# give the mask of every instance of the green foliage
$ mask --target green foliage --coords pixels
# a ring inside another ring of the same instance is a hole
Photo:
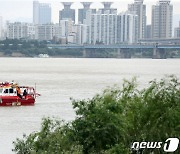
[[[69,124],[65,124],[61,121],[55,120],[48,118],[44,118],[46,119],[43,119],[41,130],[39,132],[35,132],[27,136],[24,135],[22,140],[18,139],[17,140],[16,142],[13,142],[15,146],[16,147],[12,150],[14,151],[18,154],[41,154],[48,153],[46,154],[53,153],[70,153],[68,154],[75,153],[80,153],[77,151],[81,151],[81,146],[77,145],[75,141],[73,143],[72,140],[73,139],[71,127]]]
[[[33,56],[37,55],[41,53],[44,53],[44,49],[46,54],[48,49],[47,47],[47,43],[46,41],[42,41],[42,42],[34,40],[30,41],[25,40],[11,39],[7,39],[5,40],[0,41],[0,51],[4,53],[4,55],[9,56],[11,56],[12,53],[16,53],[18,52],[26,55],[27,56]]]
[[[86,55],[87,57],[96,58],[116,58],[117,56],[117,49],[103,49],[99,48],[101,49],[86,49]]]
[[[103,94],[97,95],[91,99],[78,101],[72,100],[73,107],[76,112],[76,117],[74,121],[67,123],[57,120],[53,120],[49,118],[43,120],[42,126],[41,130],[24,137],[23,139],[17,139],[14,143],[14,151],[18,154],[30,154],[53,153],[62,154],[66,153],[81,154],[116,154],[141,153],[145,154],[154,153],[158,154],[163,153],[162,149],[148,149],[134,151],[131,147],[131,144],[136,141],[142,142],[143,141],[165,142],[166,139],[172,137],[180,138],[180,82],[174,77],[173,76],[160,80],[159,82],[155,80],[150,82],[148,87],[138,91],[135,78],[131,82],[125,80],[121,88],[116,87],[105,90]],[[179,148],[175,153],[180,153]]]

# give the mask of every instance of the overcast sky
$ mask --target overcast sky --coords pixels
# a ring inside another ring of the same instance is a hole
[[[33,10],[33,0],[0,0],[0,16],[2,16],[4,21],[6,20],[15,21],[19,21],[32,22]],[[63,9],[63,5],[59,2],[63,2],[63,0],[44,0],[39,0],[39,2],[51,3],[52,9],[52,19],[54,23],[58,23],[58,15],[59,15],[58,11],[62,9]],[[118,8],[118,12],[126,11],[127,9],[127,5],[134,2],[134,0],[118,0],[120,1],[114,0],[116,1],[110,0],[101,0],[104,1],[111,1],[115,3],[111,7]],[[152,5],[154,5],[160,0],[144,0],[145,5],[146,3],[147,11],[147,21],[149,25],[151,21],[151,9]],[[171,0],[171,4],[173,4],[174,10],[174,15],[176,15],[177,20],[180,20],[180,0]],[[94,2],[91,6],[91,8],[100,8],[104,6],[100,3],[102,1],[97,2],[97,0],[88,0],[93,2]],[[75,3],[72,6],[72,8],[76,9],[78,8],[82,8],[82,5],[80,4],[80,0],[70,0]],[[178,13],[179,15],[178,17],[177,15]],[[65,1],[67,2],[67,0],[64,0]],[[87,0],[83,0],[86,1],[88,1]]]

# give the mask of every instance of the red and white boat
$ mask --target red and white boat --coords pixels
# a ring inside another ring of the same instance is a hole
[[[36,97],[39,96],[41,95],[39,93],[38,95],[33,87],[25,86],[20,86],[16,83],[3,82],[1,83],[0,84],[0,106],[25,106],[34,105]]]

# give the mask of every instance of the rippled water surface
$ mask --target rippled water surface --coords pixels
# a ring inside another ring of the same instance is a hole
[[[42,118],[49,116],[59,117],[60,118],[68,121],[73,119],[75,115],[71,105],[70,97],[77,99],[83,99],[90,98],[97,93],[99,93],[108,86],[121,85],[123,78],[130,79],[134,76],[136,76],[140,86],[146,86],[149,81],[155,78],[159,79],[166,75],[174,74],[180,78],[180,60],[178,59],[155,60],[149,59],[69,59],[49,58],[45,59],[35,58],[0,58],[0,81],[8,81],[15,80],[21,85],[27,85],[32,86],[37,85],[37,92],[43,95],[37,99],[35,106],[23,107],[0,107],[0,154],[10,154],[13,147],[12,142],[18,137],[22,137],[23,133],[29,134],[31,132],[39,130]]]

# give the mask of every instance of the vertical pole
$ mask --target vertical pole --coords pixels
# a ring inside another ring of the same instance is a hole
[[[158,57],[157,53],[158,55],[158,43],[156,43],[153,49],[153,59],[157,59]]]
[[[86,58],[86,49],[84,47],[83,52],[83,58]]]
[[[36,84],[35,82],[35,85],[34,96],[36,100]]]
[[[153,57],[151,58],[156,59],[157,57],[157,48],[153,48]]]
[[[117,50],[117,58],[121,58],[121,49],[119,47]]]

